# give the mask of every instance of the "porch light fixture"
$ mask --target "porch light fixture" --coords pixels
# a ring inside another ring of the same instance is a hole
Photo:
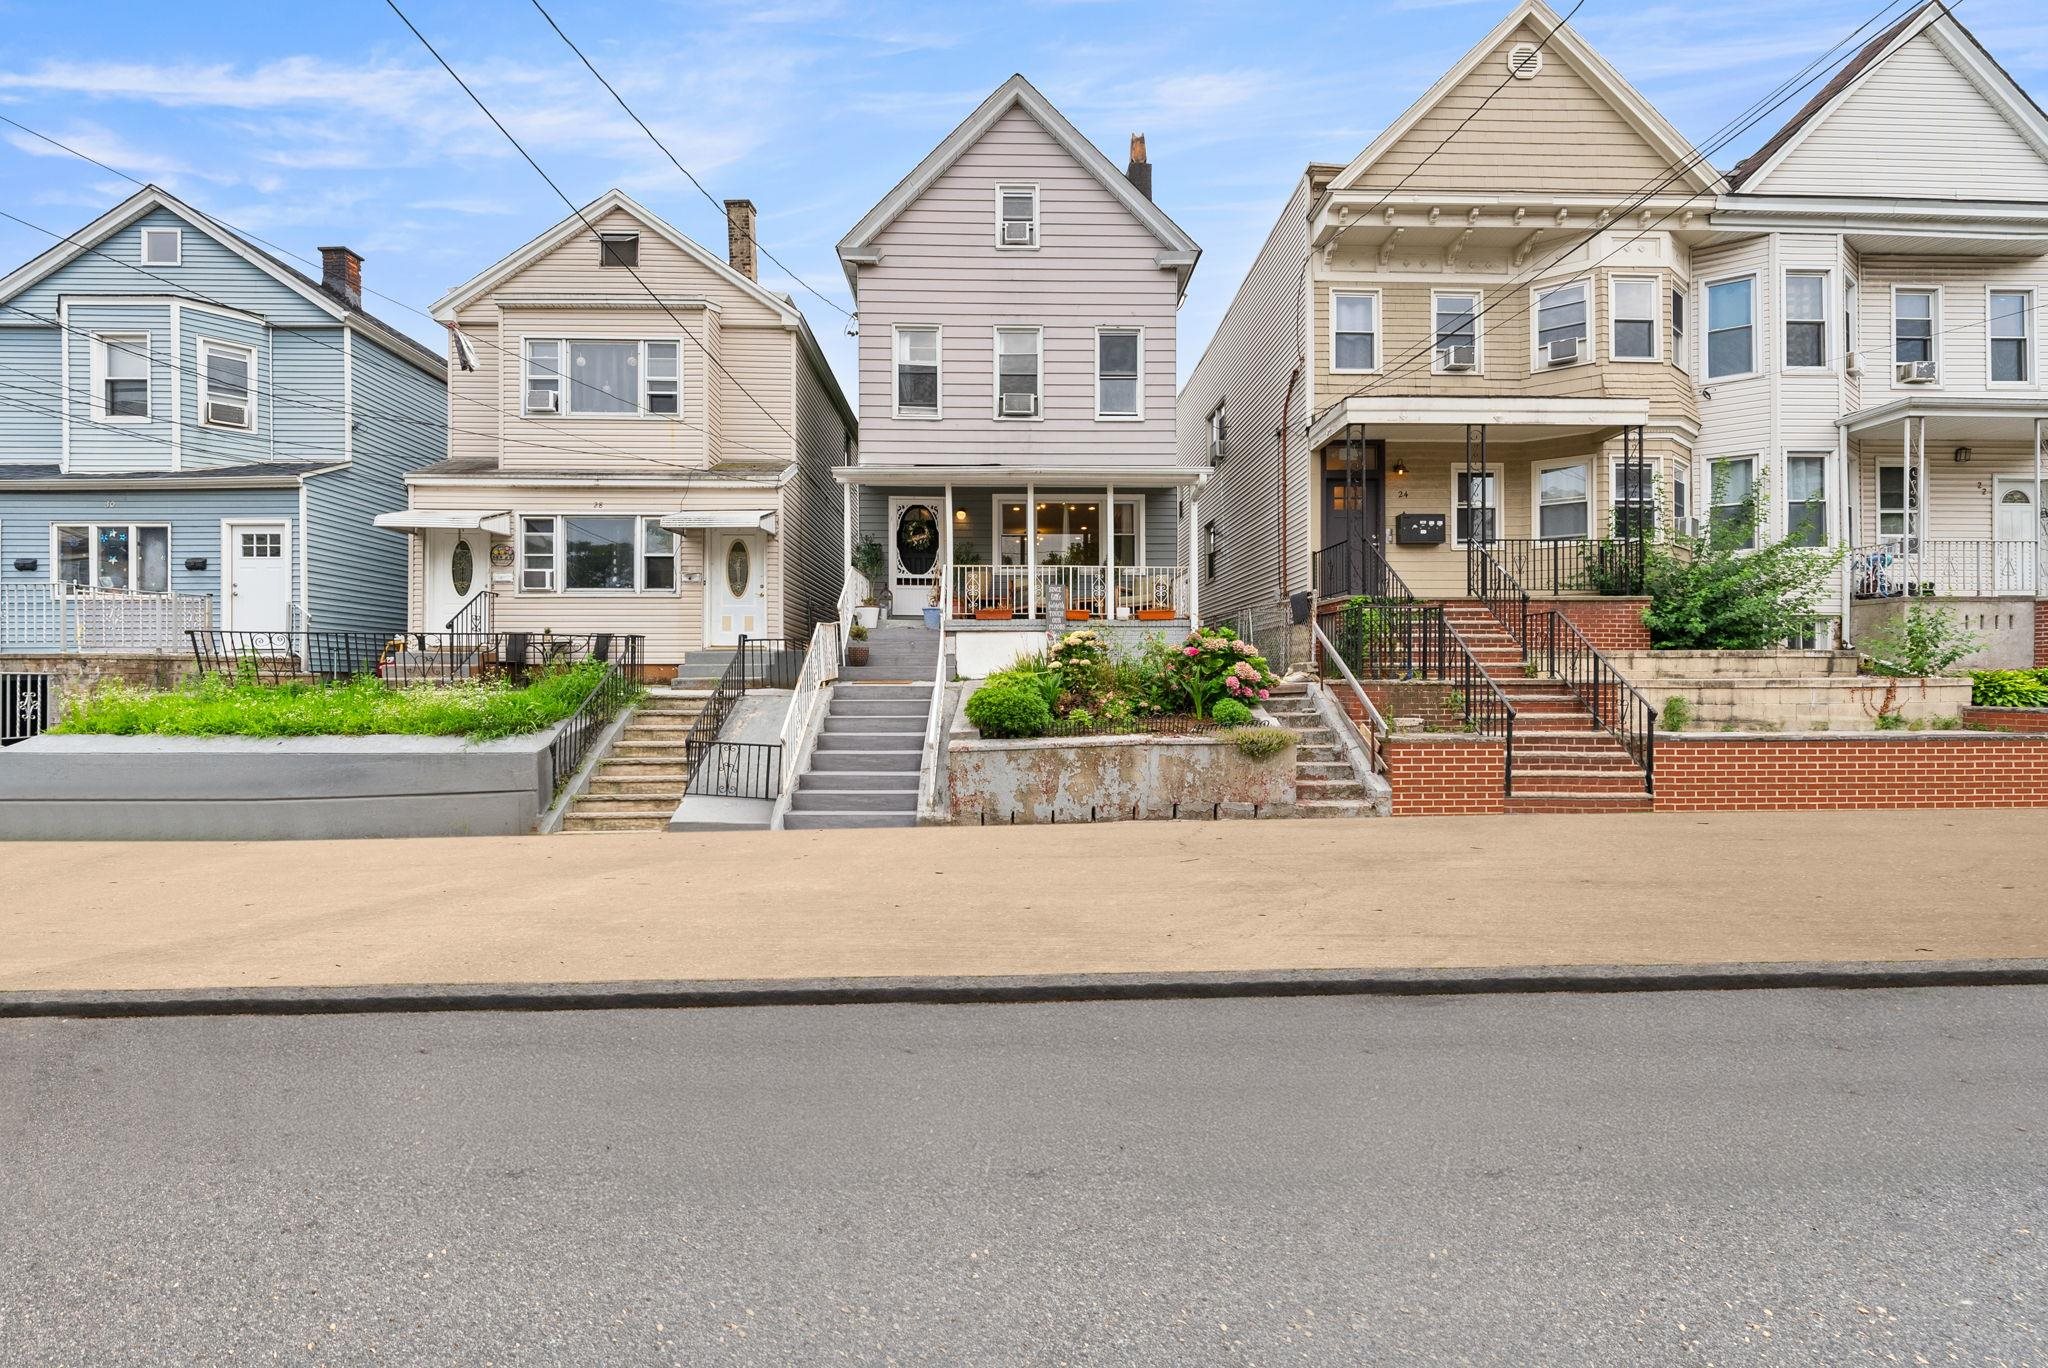
[[[1396,460],[1390,470],[1390,475],[1395,478],[1407,477],[1408,472],[1407,468],[1404,462]]]
[[[190,557],[185,560],[184,565],[188,571],[205,571],[208,567],[208,559],[204,557]]]
[[[1967,445],[1956,447],[1953,452],[1953,461],[1959,465],[1965,465],[1971,462],[1973,454],[1972,449]]]
[[[967,509],[963,507],[955,508],[954,514],[955,522],[965,524],[968,520],[968,513]]]

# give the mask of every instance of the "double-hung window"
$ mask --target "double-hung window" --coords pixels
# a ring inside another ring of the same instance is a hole
[[[1755,460],[1751,457],[1712,458],[1707,464],[1709,487],[1709,532],[1715,546],[1721,549],[1753,549],[1755,544],[1756,505],[1754,497]]]
[[[644,344],[646,411],[655,415],[675,415],[679,413],[680,393],[679,343],[671,341],[649,341]]]
[[[1828,310],[1826,273],[1788,272],[1784,283],[1784,366],[1789,368],[1821,369],[1827,365],[1826,322]]]
[[[1140,414],[1140,331],[1134,328],[1104,328],[1098,330],[1096,338],[1097,400],[1096,417],[1101,418],[1138,418]]]
[[[94,417],[107,423],[131,423],[148,422],[151,412],[150,340],[147,334],[108,334],[93,336],[92,349]]]
[[[1535,314],[1535,362],[1538,367],[1571,364],[1584,358],[1588,340],[1588,285],[1582,281],[1538,291]]]
[[[1582,462],[1537,468],[1535,473],[1536,535],[1542,539],[1573,539],[1588,537],[1590,529],[1590,467]]]
[[[1007,249],[1034,248],[1039,245],[1039,202],[1038,187],[1034,185],[1005,185],[997,187],[997,247]]]
[[[680,347],[679,340],[636,340],[529,338],[524,341],[523,412],[528,415],[625,416],[644,414],[663,417],[678,415],[681,407]]]
[[[933,326],[898,326],[894,333],[894,412],[899,417],[937,418],[940,414],[940,329]]]
[[[58,582],[81,587],[154,593],[169,592],[170,532],[168,525],[124,524],[72,524],[52,526],[54,577]]]
[[[2031,291],[1993,290],[1989,296],[1989,313],[1990,381],[1995,384],[2030,384],[2033,379],[2033,363],[2031,342],[2033,296]]]
[[[1816,547],[1825,545],[1828,539],[1827,482],[1828,458],[1824,455],[1790,455],[1787,460],[1786,531],[1788,541],[1796,545]]]
[[[1618,360],[1656,360],[1658,353],[1659,332],[1657,308],[1660,292],[1658,279],[1652,277],[1614,277],[1611,286],[1611,355]]]
[[[1713,379],[1751,374],[1756,370],[1754,325],[1755,315],[1755,277],[1742,277],[1708,284],[1706,291],[1706,378]]]
[[[676,590],[678,543],[674,534],[660,526],[658,517],[603,512],[521,517],[521,592],[592,591],[672,593]]]
[[[1903,539],[1909,535],[1918,507],[1919,473],[1917,469],[1907,470],[1896,464],[1880,464],[1877,468],[1878,510],[1878,530],[1881,539]]]
[[[1041,397],[1041,363],[1042,335],[1040,329],[1011,327],[996,329],[997,375],[996,418],[1029,419],[1039,416]]]
[[[1653,469],[1648,464],[1630,460],[1613,462],[1610,467],[1611,524],[1616,538],[1632,538],[1638,535],[1651,536],[1657,532],[1659,516],[1656,500],[1656,483]]]
[[[1370,372],[1378,369],[1379,296],[1375,293],[1339,293],[1333,295],[1332,369],[1341,372]]]
[[[1899,364],[1916,363],[1932,364],[1938,360],[1936,345],[1936,295],[1932,289],[1901,289],[1894,292],[1894,361]]]
[[[250,348],[203,339],[198,343],[200,416],[202,425],[248,431],[254,429],[254,407],[251,396],[256,366],[256,353]]]
[[[1458,373],[1478,370],[1480,364],[1478,315],[1480,310],[1480,297],[1476,292],[1449,291],[1433,293],[1433,330],[1434,348],[1433,369],[1438,373]]]
[[[1500,504],[1499,482],[1496,471],[1478,472],[1456,471],[1454,475],[1454,513],[1453,542],[1459,546],[1470,543],[1491,544],[1497,540]]]
[[[1671,515],[1673,529],[1680,533],[1689,534],[1693,531],[1689,471],[1684,466],[1674,466],[1671,476]]]

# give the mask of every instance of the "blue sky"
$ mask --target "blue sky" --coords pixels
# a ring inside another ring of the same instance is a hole
[[[1504,0],[1399,0],[1353,5],[1136,0],[1017,0],[1005,5],[783,0],[632,6],[549,0],[556,18],[713,193],[756,200],[762,242],[814,286],[849,303],[831,245],[926,151],[1012,71],[1022,70],[1121,165],[1129,132],[1147,133],[1159,200],[1206,249],[1182,314],[1182,371],[1193,364],[1305,161],[1347,161],[1500,18]],[[221,2],[202,6],[0,0],[0,110],[304,256],[337,241],[364,252],[366,284],[419,308],[564,215],[561,206],[378,0],[323,6]],[[619,185],[701,241],[722,249],[724,225],[522,0],[409,0],[407,12],[576,199]],[[1696,143],[1868,17],[1880,0],[1720,0],[1710,5],[1587,0],[1573,23]],[[0,203],[44,228],[73,231],[134,187],[0,125]],[[2048,103],[2048,9],[2035,0],[1963,0],[1957,12],[2034,95]],[[798,292],[845,382],[852,376],[844,319]],[[0,220],[0,262],[8,269],[50,245],[48,237]],[[419,315],[373,298],[372,310],[423,338],[437,330]],[[1769,133],[1788,105],[1715,158],[1724,168]],[[796,288],[764,261],[771,286]]]

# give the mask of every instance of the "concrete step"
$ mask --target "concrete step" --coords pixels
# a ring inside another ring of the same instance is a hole
[[[1653,810],[1652,798],[1644,793],[1626,794],[1622,793],[1589,795],[1519,792],[1505,800],[1508,813],[1552,813],[1585,814],[1644,812]]]
[[[888,771],[865,770],[859,771],[838,771],[813,769],[802,775],[797,785],[800,792],[849,791],[872,791],[887,790],[915,792],[919,784],[920,773],[917,769]]]
[[[915,814],[917,798],[915,789],[884,789],[864,790],[842,789],[814,790],[807,784],[801,784],[791,798],[791,810],[809,812],[899,812]]]
[[[666,739],[657,740],[622,738],[615,742],[608,759],[621,758],[659,758],[672,761],[679,760],[684,752],[683,739],[679,736],[672,740]]]
[[[853,690],[836,691],[829,705],[828,716],[914,716],[922,718],[928,713],[930,699],[928,690],[914,698],[872,698],[865,689],[857,692]]]
[[[911,812],[801,812],[792,811],[785,816],[785,829],[808,830],[899,827],[914,827],[917,823],[916,813]]]
[[[667,797],[671,807],[682,798],[688,777],[679,772],[671,776],[652,778],[642,776],[608,777],[601,772],[591,778],[585,797],[624,798],[629,797],[652,798]]]
[[[681,774],[684,770],[684,756],[678,747],[674,752],[648,755],[631,755],[609,754],[600,763],[597,772],[601,774],[615,772],[619,774],[638,773],[651,777],[670,772]]]
[[[612,815],[652,810],[657,805],[649,803],[643,796],[588,793],[579,797],[571,806],[570,812],[588,815]],[[664,811],[664,815],[674,807],[672,802]]]
[[[930,683],[862,683],[858,681],[849,682],[843,679],[835,686],[832,702],[899,702],[914,701],[921,704],[929,705],[932,690]]]
[[[1297,749],[1297,763],[1317,763],[1326,764],[1342,762],[1343,756],[1335,746],[1302,746]]]
[[[921,748],[889,751],[817,749],[813,753],[809,772],[861,773],[866,772],[919,772],[921,760]]]
[[[1361,800],[1366,796],[1362,785],[1352,780],[1338,780],[1297,778],[1297,791],[1299,800]]]
[[[597,815],[580,813],[572,809],[564,818],[562,830],[567,833],[613,832],[624,831],[665,831],[674,810],[673,804],[656,812],[652,811],[628,814],[609,814]]]
[[[814,755],[846,751],[869,752],[901,752],[916,756],[921,753],[923,740],[921,731],[915,732],[822,732],[817,739]]]
[[[1297,800],[1296,813],[1298,817],[1312,819],[1340,819],[1361,818],[1373,815],[1371,804],[1363,801],[1343,799]]]
[[[1340,761],[1297,761],[1297,780],[1318,779],[1343,779],[1351,777],[1353,773],[1351,764]]]
[[[926,728],[928,717],[924,714],[878,715],[846,716],[829,713],[822,728],[822,735],[850,733],[914,733],[921,737]]]

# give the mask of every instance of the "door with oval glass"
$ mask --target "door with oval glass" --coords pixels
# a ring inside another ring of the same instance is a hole
[[[758,532],[709,531],[713,551],[707,566],[707,607],[706,644],[714,646],[735,645],[741,636],[758,637],[766,633],[765,538]]]
[[[918,616],[930,602],[939,571],[942,529],[938,501],[913,498],[890,499],[891,616]]]
[[[425,566],[424,631],[442,632],[476,593],[488,585],[488,536],[478,530],[434,530],[425,534],[424,562]]]

